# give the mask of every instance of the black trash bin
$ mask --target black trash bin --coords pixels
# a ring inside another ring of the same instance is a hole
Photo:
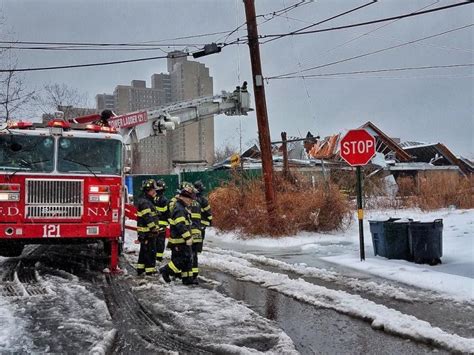
[[[435,265],[441,263],[442,251],[442,237],[443,223],[442,219],[437,219],[432,222],[412,222],[409,229],[410,254],[413,256],[413,260],[417,263],[426,263],[431,265]]]
[[[386,257],[387,253],[385,237],[385,224],[389,222],[393,222],[400,219],[398,218],[390,218],[387,220],[381,221],[373,220],[369,220],[369,224],[372,238],[372,242],[375,256],[379,256]]]
[[[399,259],[411,261],[412,257],[410,252],[409,239],[409,227],[412,222],[411,220],[405,221],[398,220],[391,222],[386,222],[384,225],[386,254],[385,257],[389,259]]]

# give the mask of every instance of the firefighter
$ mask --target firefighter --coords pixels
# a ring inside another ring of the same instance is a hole
[[[93,123],[96,125],[98,125],[102,127],[110,127],[109,122],[108,124],[108,119],[114,116],[114,113],[110,110],[102,110],[101,115],[100,114],[101,118]]]
[[[192,273],[192,246],[191,223],[191,216],[188,209],[195,197],[194,189],[187,185],[181,189],[175,198],[175,202],[170,204],[170,222],[171,236],[167,244],[171,249],[171,261],[159,270],[163,278],[167,282],[171,282],[170,275],[180,275],[182,279],[183,284],[188,285],[193,284]]]
[[[168,218],[169,220],[169,210],[168,206],[169,202],[167,198],[163,195],[166,189],[166,185],[163,180],[159,180],[156,182],[157,188],[157,193],[154,199],[155,206],[157,211],[159,223],[158,234],[156,238],[156,260],[162,262],[163,258],[165,246],[166,233],[166,229],[169,225]]]
[[[198,254],[202,252],[204,236],[205,236],[205,228],[210,225],[212,218],[208,201],[202,194],[205,188],[201,181],[197,180],[193,185],[196,195],[196,199],[191,207],[192,211],[193,224],[194,228],[192,229],[193,237],[193,247],[192,245],[193,253],[193,283],[198,284],[198,276],[199,272],[198,259]]]
[[[137,205],[137,224],[138,240],[140,244],[140,248],[137,266],[136,266],[138,275],[142,275],[144,273],[147,275],[151,275],[156,273],[155,247],[155,235],[158,224],[158,220],[154,203],[157,188],[155,180],[152,179],[144,181],[142,188],[143,194],[138,200]]]
[[[212,223],[212,214],[210,205],[208,199],[204,196],[204,192],[205,188],[202,182],[199,180],[194,183],[196,191],[196,198],[201,207],[201,233],[204,241],[205,235],[205,231],[206,227],[209,227]]]

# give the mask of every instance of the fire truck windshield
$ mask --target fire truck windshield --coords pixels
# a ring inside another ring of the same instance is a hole
[[[46,137],[27,135],[22,135],[12,134],[10,135],[4,135],[0,136],[0,170],[11,171],[49,172],[52,172],[54,168],[54,139],[51,137]]]
[[[83,173],[121,175],[122,167],[122,145],[120,141],[111,139],[81,138],[75,137],[60,137],[58,144],[58,160],[57,171],[65,173]]]

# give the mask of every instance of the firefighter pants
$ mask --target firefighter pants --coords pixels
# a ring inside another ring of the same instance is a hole
[[[192,269],[193,277],[196,279],[199,273],[198,260],[198,254],[202,252],[203,243],[201,242],[197,243],[193,243],[192,248]]]
[[[156,273],[155,247],[155,238],[152,233],[140,240],[140,248],[137,266],[137,272],[139,276],[144,273],[148,274],[152,274]]]
[[[166,240],[165,234],[166,234],[165,230],[159,230],[161,231],[157,234],[156,241],[156,260],[161,261],[162,261],[164,255],[165,245],[165,238]]]
[[[189,277],[192,277],[192,247],[184,244],[180,244],[178,245],[171,245],[171,261],[163,268],[167,269],[164,271],[170,275],[174,275],[182,278],[184,284],[189,280]]]

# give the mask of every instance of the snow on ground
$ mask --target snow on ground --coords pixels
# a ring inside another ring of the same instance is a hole
[[[15,316],[15,314],[18,310],[18,306],[5,297],[0,297],[0,353],[12,353],[10,354],[26,352],[33,347],[33,341],[24,330],[25,322],[24,320]]]
[[[418,300],[422,297],[426,300],[430,298],[433,299],[432,295],[422,294],[418,291],[404,289],[383,281],[376,282],[348,276],[332,270],[328,270],[320,267],[317,268],[298,264],[291,264],[260,255],[256,255],[248,253],[242,253],[214,247],[210,248],[205,247],[204,250],[208,252],[232,256],[247,260],[251,262],[278,268],[279,270],[286,271],[305,277],[316,278],[324,281],[337,283],[345,285],[356,291],[363,291],[381,297],[385,297],[410,302]]]
[[[156,279],[151,279],[143,285],[133,288],[136,295],[147,308],[152,309],[167,330],[174,333],[187,333],[200,339],[200,343],[219,353],[238,354],[266,353],[281,354],[296,354],[297,352],[291,339],[272,321],[261,316],[241,303],[214,290],[203,287],[192,287],[182,285],[180,279],[165,285],[157,275]],[[133,265],[136,261],[139,245],[132,243],[135,238],[133,232],[129,232],[126,239],[125,252],[126,257]]]
[[[385,278],[426,289],[444,293],[460,301],[473,301],[474,297],[474,209],[468,210],[443,209],[430,212],[423,212],[417,209],[407,209],[405,210],[377,210],[366,211],[364,223],[366,260],[362,263],[359,258],[359,242],[358,225],[354,216],[354,222],[346,231],[323,234],[319,233],[301,233],[297,235],[277,239],[273,238],[239,239],[239,233],[217,233],[211,227],[206,234],[206,240],[211,245],[255,254],[280,255],[285,252],[289,255],[294,255],[293,260],[301,259],[310,264],[312,260],[319,259],[328,262],[359,270]],[[374,256],[368,220],[385,220],[390,217],[411,218],[421,221],[432,221],[439,218],[443,218],[443,251],[442,264],[436,266],[420,265],[400,260],[391,260],[378,256]]]
[[[38,263],[39,277],[38,287],[46,291],[37,295],[29,295],[25,293],[18,297],[0,296],[0,353],[78,353],[105,354],[112,343],[115,333],[106,304],[85,286],[81,284],[77,277],[64,271],[52,270]],[[14,277],[20,289],[22,284]]]
[[[134,288],[140,301],[155,313],[168,331],[175,334],[183,333],[200,339],[200,345],[204,345],[214,351],[221,353],[241,354],[246,353],[264,353],[297,354],[293,342],[287,335],[272,322],[262,317],[244,305],[215,291],[200,287],[187,287],[179,283],[173,283],[168,284],[152,283]]]
[[[201,265],[214,268],[233,275],[241,280],[254,282],[293,298],[304,301],[315,306],[335,310],[341,313],[370,321],[373,328],[380,329],[416,340],[436,344],[452,351],[469,352],[474,352],[474,339],[469,339],[445,332],[439,328],[432,327],[429,323],[398,311],[346,292],[327,288],[312,284],[301,279],[291,279],[286,275],[262,270],[254,266],[247,260],[229,255],[223,255],[207,251],[203,253],[200,261]]]

